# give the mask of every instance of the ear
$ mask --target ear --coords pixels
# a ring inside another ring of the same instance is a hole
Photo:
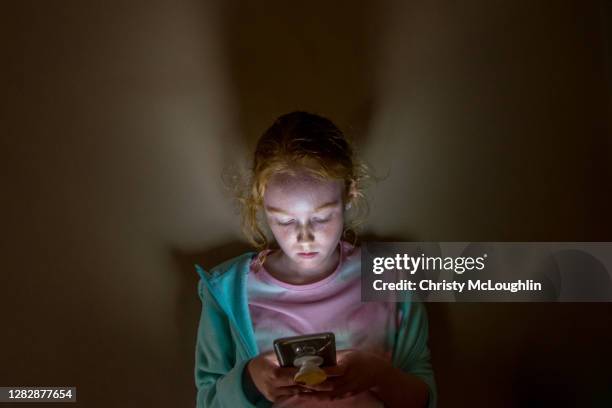
[[[352,205],[352,201],[358,196],[358,193],[356,184],[355,180],[351,180],[348,188],[347,195],[347,203],[345,207],[345,209],[350,209]]]

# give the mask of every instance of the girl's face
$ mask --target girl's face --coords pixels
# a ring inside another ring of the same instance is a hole
[[[277,174],[271,177],[267,184],[264,196],[264,209],[268,224],[276,240],[293,268],[303,272],[316,272],[326,267],[338,245],[344,226],[342,196],[344,185],[343,180],[319,180],[305,173],[301,173],[296,176]]]

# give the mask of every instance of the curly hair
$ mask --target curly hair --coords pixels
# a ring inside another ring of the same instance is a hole
[[[341,236],[356,245],[358,238],[357,231],[364,221],[369,211],[368,205],[363,193],[366,180],[370,178],[369,168],[355,157],[354,149],[345,136],[331,120],[316,114],[300,111],[295,111],[281,116],[267,129],[257,142],[249,175],[241,187],[237,189],[237,198],[240,204],[242,219],[242,231],[250,243],[259,251],[270,248],[270,241],[262,226],[261,211],[267,183],[271,176],[275,174],[296,175],[298,171],[305,171],[315,178],[322,180],[345,180],[342,199],[345,207],[345,226]]]

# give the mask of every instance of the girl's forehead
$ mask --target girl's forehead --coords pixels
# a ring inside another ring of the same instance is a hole
[[[266,186],[266,190],[264,196],[264,202],[268,205],[274,206],[287,205],[291,205],[298,202],[303,203],[311,203],[315,207],[322,203],[326,203],[340,199],[342,194],[343,182],[340,180],[320,180],[313,177],[304,175],[294,176],[283,174],[279,174],[271,177]]]

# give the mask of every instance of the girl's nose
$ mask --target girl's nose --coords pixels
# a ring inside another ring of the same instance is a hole
[[[311,228],[310,223],[306,224],[308,225],[303,225],[298,227],[297,237],[297,241],[300,242],[310,242],[314,240],[314,235]]]

